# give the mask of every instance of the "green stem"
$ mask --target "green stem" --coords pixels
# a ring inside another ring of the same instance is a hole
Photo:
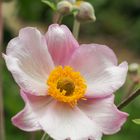
[[[140,95],[140,89],[138,89],[131,94],[118,105],[117,108],[120,109],[124,108],[126,106],[131,102],[137,97]]]
[[[133,82],[130,86],[127,93],[123,96],[122,100],[126,99],[133,91],[135,88],[137,84],[136,82]]]
[[[2,86],[2,77],[0,76],[0,140],[4,140],[5,138],[5,133],[4,120],[4,116],[3,101]],[[2,45],[2,39],[3,27],[2,12],[2,1],[0,1],[0,74],[1,76],[2,74],[2,57],[1,53],[2,55],[1,51],[2,53],[2,47],[1,49]]]
[[[50,138],[50,136],[46,133],[44,133],[41,139],[42,140],[49,140]]]
[[[73,28],[73,34],[76,39],[78,39],[80,27],[80,22],[78,22],[75,18]]]
[[[61,23],[63,19],[63,16],[60,14],[57,21],[58,24],[62,24]]]
[[[35,140],[36,134],[35,132],[31,132],[29,140]]]
[[[63,15],[59,13],[56,13],[55,11],[54,16],[54,21],[52,22],[56,23],[61,24],[61,23],[63,19]]]

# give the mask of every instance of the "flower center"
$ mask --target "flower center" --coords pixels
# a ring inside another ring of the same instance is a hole
[[[86,91],[86,86],[84,78],[83,78],[79,72],[77,72],[73,71],[72,67],[68,66],[66,66],[63,68],[60,66],[58,66],[51,72],[49,77],[47,81],[48,89],[48,94],[57,100],[63,102],[70,104],[71,106],[75,106],[76,105],[78,100],[81,99],[85,99],[84,96],[84,95]]]
[[[72,80],[67,78],[62,78],[64,79],[60,79],[57,84],[57,89],[60,89],[60,92],[64,91],[62,90],[66,91],[65,96],[69,96],[73,94],[75,87],[75,86]]]

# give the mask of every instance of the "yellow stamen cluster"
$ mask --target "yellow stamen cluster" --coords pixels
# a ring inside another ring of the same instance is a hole
[[[65,66],[63,69],[62,66],[58,66],[51,72],[49,77],[47,81],[48,88],[48,92],[50,96],[51,96],[57,100],[61,102],[64,102],[70,104],[71,106],[75,106],[76,105],[78,100],[81,99],[85,99],[84,96],[84,95],[86,91],[86,86],[84,78],[83,78],[79,72],[77,72],[73,71],[72,67],[68,66]]]

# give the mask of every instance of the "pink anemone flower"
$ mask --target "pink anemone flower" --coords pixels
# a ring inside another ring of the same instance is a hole
[[[30,131],[43,130],[56,140],[63,140],[67,139],[76,140],[101,140],[102,134],[113,134],[119,131],[121,127],[127,119],[128,114],[120,111],[117,108],[114,104],[114,98],[113,93],[124,84],[126,78],[128,67],[127,62],[124,62],[119,65],[117,63],[117,58],[111,49],[104,45],[90,44],[79,45],[77,41],[76,41],[68,28],[64,25],[53,24],[49,28],[46,34],[42,35],[36,28],[28,27],[20,30],[19,36],[11,40],[8,45],[6,52],[3,56],[6,62],[7,67],[12,74],[15,80],[21,89],[21,95],[26,105],[24,109],[15,116],[12,119],[13,124],[24,131]]]

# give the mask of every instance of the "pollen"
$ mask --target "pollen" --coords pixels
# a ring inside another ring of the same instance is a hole
[[[63,68],[62,66],[58,66],[51,72],[47,81],[48,90],[48,94],[57,100],[61,102],[67,103],[71,106],[73,107],[77,104],[78,100],[83,99],[83,100],[85,99],[84,95],[86,91],[87,86],[86,85],[85,79],[81,76],[80,72],[75,72],[72,67],[68,66],[66,66]]]

